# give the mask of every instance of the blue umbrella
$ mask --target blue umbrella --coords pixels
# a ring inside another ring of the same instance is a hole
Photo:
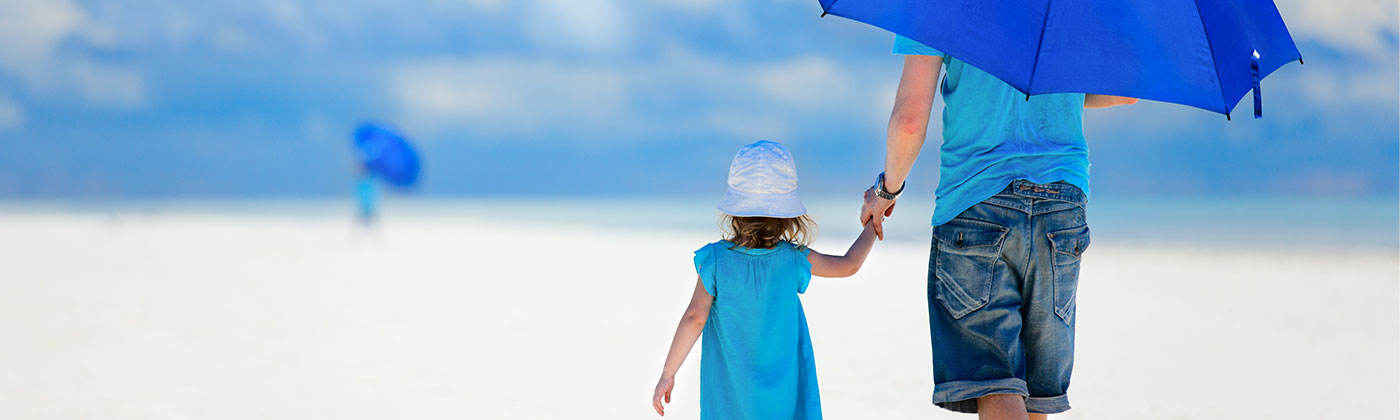
[[[419,156],[412,146],[400,135],[391,129],[375,124],[362,124],[354,133],[357,159],[370,173],[394,185],[404,187],[413,185],[417,181],[420,170]]]
[[[1227,115],[1247,91],[1254,90],[1255,117],[1261,116],[1258,82],[1283,64],[1302,59],[1272,0],[819,0],[824,12],[877,26],[942,51],[999,78],[1027,95],[1050,93],[1089,93],[1115,95],[1183,104]]]

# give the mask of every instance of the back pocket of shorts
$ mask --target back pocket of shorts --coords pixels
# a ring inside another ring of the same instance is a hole
[[[933,259],[934,290],[936,298],[954,318],[958,319],[986,305],[989,301],[994,271],[1007,228],[991,223],[965,219],[955,219],[933,229],[935,255]]]
[[[1073,228],[1055,231],[1047,234],[1053,249],[1053,272],[1054,276],[1053,289],[1055,313],[1067,324],[1072,322],[1076,307],[1077,286],[1082,255],[1089,245],[1090,241],[1090,234],[1087,225]]]

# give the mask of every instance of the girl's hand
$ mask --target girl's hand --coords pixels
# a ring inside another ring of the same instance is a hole
[[[653,397],[653,407],[659,415],[664,416],[664,408],[662,402],[664,397],[664,402],[668,404],[670,403],[670,396],[674,383],[674,378],[670,377],[662,377],[656,386]]]

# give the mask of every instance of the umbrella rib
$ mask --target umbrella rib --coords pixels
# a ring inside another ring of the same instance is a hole
[[[824,17],[828,13],[831,8],[834,8],[835,3],[840,0],[833,0],[830,2],[823,6],[823,10],[821,18],[822,17]]]
[[[1039,37],[1035,53],[1032,67],[1025,91],[1028,101],[1031,93],[1033,83],[1040,58],[1045,32],[1048,22],[1049,14],[1053,0],[1047,0],[1047,4],[1044,15],[1042,19],[1042,28]]]
[[[1198,17],[1202,26],[1202,32],[1211,55],[1211,65],[1217,78],[1217,84],[1221,93],[1222,99],[1222,105],[1228,121],[1230,110],[1230,106],[1225,96],[1225,89],[1221,77],[1218,63],[1211,39],[1202,14],[1200,8],[1200,0],[1196,0],[1192,3],[1196,4]]]

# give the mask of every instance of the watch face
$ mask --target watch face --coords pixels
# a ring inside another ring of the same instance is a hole
[[[878,174],[875,186],[876,194],[880,197],[887,200],[893,200],[897,198],[898,194],[893,194],[889,193],[887,188],[885,188],[884,177],[884,172]]]

